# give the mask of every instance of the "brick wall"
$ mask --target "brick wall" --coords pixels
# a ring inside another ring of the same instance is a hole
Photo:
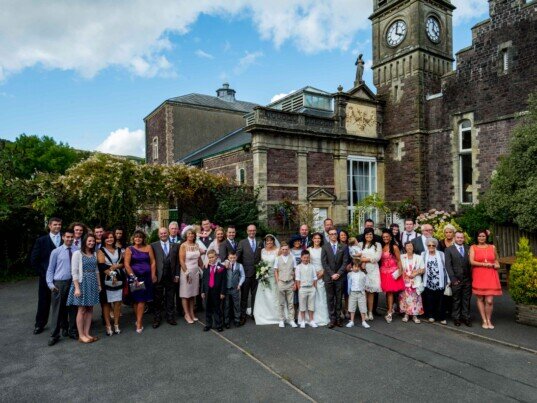
[[[334,167],[333,154],[317,152],[310,152],[307,156],[307,169],[308,185],[315,185],[331,187],[334,186]]]
[[[208,158],[203,161],[203,165],[204,169],[213,174],[222,174],[234,182],[237,178],[237,167],[240,166],[245,168],[245,184],[249,185],[253,185],[253,169],[252,154],[241,149],[239,150],[233,151],[213,157]]]
[[[298,183],[298,162],[296,152],[292,150],[276,149],[269,148],[267,152],[267,177],[269,183],[294,184]]]
[[[427,158],[425,162],[427,168],[425,178],[428,191],[428,207],[453,211],[454,207],[452,203],[454,194],[453,168],[452,164],[451,145],[451,131],[443,131],[429,134],[426,139]]]
[[[146,144],[146,159],[147,163],[155,163],[166,164],[166,139],[165,108],[163,105],[159,110],[146,120],[146,134],[145,138]],[[153,141],[154,137],[158,137],[158,160],[153,160]]]

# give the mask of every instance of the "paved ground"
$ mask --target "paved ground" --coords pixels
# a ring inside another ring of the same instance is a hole
[[[142,335],[135,334],[132,313],[126,308],[122,319],[124,333],[86,346],[66,338],[52,348],[47,346],[48,332],[35,336],[31,334],[37,294],[36,280],[0,286],[0,401],[131,401],[160,401],[167,399],[186,401],[414,401],[537,401],[537,329],[514,324],[512,304],[505,298],[498,305],[495,331],[486,331],[474,326],[471,334],[438,325],[402,323],[398,320],[389,325],[376,317],[371,329],[281,329],[271,326],[254,326],[251,322],[242,328],[226,330],[222,334],[201,332],[201,325],[188,325],[182,321],[176,328],[165,324],[155,330],[150,328],[150,317],[146,318],[147,328]],[[104,336],[97,311],[94,326],[99,335]]]

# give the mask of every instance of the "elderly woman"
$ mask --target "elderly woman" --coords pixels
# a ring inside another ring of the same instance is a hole
[[[477,245],[472,245],[470,249],[469,256],[470,263],[472,267],[472,292],[477,298],[477,304],[480,315],[482,319],[482,327],[485,329],[494,329],[491,319],[493,308],[493,296],[502,296],[502,291],[498,273],[499,265],[497,249],[494,246],[487,243],[488,232],[485,230],[479,230],[477,234]]]
[[[423,278],[425,288],[423,294],[425,315],[432,324],[435,320],[439,320],[441,324],[446,325],[445,314],[445,310],[443,306],[443,298],[445,289],[448,284],[448,278],[445,266],[445,262],[444,253],[438,250],[438,240],[434,238],[426,238],[426,244],[427,250],[420,254],[423,260],[425,271]]]
[[[422,300],[420,293],[421,276],[425,272],[423,259],[418,255],[414,254],[414,245],[410,241],[405,243],[405,252],[407,253],[401,255],[401,261],[403,273],[403,279],[405,288],[399,295],[399,302],[400,312],[404,314],[402,321],[407,323],[411,315],[414,323],[419,324],[420,322],[418,315],[424,314]]]

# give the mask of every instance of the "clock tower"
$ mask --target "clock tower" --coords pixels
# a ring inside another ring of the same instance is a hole
[[[374,0],[374,10],[370,18],[372,22],[373,50],[373,79],[379,99],[384,103],[383,111],[382,130],[384,137],[390,141],[386,158],[386,198],[390,201],[400,201],[412,197],[422,208],[427,205],[427,186],[425,172],[426,147],[429,128],[426,110],[426,97],[441,92],[441,76],[452,71],[452,12],[455,8],[449,0]]]

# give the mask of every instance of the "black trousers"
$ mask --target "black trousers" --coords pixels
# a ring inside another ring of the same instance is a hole
[[[253,276],[251,277],[246,277],[244,282],[241,288],[241,316],[243,319],[246,315],[246,311],[248,303],[248,298],[251,294],[251,311],[253,316],[253,312],[255,301],[255,297],[257,290],[258,284],[258,280]]]
[[[64,281],[54,281],[54,285],[59,291],[51,293],[51,303],[52,307],[51,316],[51,324],[52,328],[51,335],[52,338],[59,338],[61,329],[67,330],[70,335],[74,335],[77,334],[76,319],[78,308],[77,306],[67,306],[67,301],[71,285],[71,280],[66,280]]]
[[[206,295],[205,309],[206,311],[206,326],[213,327],[213,317],[214,319],[214,327],[218,328],[222,327],[222,305],[223,301],[220,297],[220,293],[216,290],[212,289],[209,289]]]
[[[162,320],[162,313],[165,312],[167,321],[175,319],[174,308],[175,284],[169,276],[163,275],[160,281],[154,284],[153,285],[154,295],[153,308],[154,320],[158,321]]]
[[[46,274],[47,273],[39,275],[38,303],[38,304],[35,322],[35,327],[44,328],[47,324],[49,318],[49,314],[51,303],[51,292],[46,282]]]
[[[426,318],[433,318],[439,321],[445,320],[445,310],[443,304],[444,290],[432,290],[425,288],[423,295],[424,312]]]
[[[342,307],[342,297],[343,293],[342,286],[342,280],[335,281],[325,282],[325,286],[327,297],[327,302],[330,320],[331,322],[335,323],[340,320],[340,318]]]
[[[226,325],[230,324],[232,316],[235,323],[238,324],[241,317],[240,310],[240,291],[236,288],[226,288],[226,296],[224,302],[224,324]]]
[[[457,285],[451,285],[453,295],[452,316],[453,320],[470,320],[470,306],[472,291],[472,287],[471,280],[463,280]]]

